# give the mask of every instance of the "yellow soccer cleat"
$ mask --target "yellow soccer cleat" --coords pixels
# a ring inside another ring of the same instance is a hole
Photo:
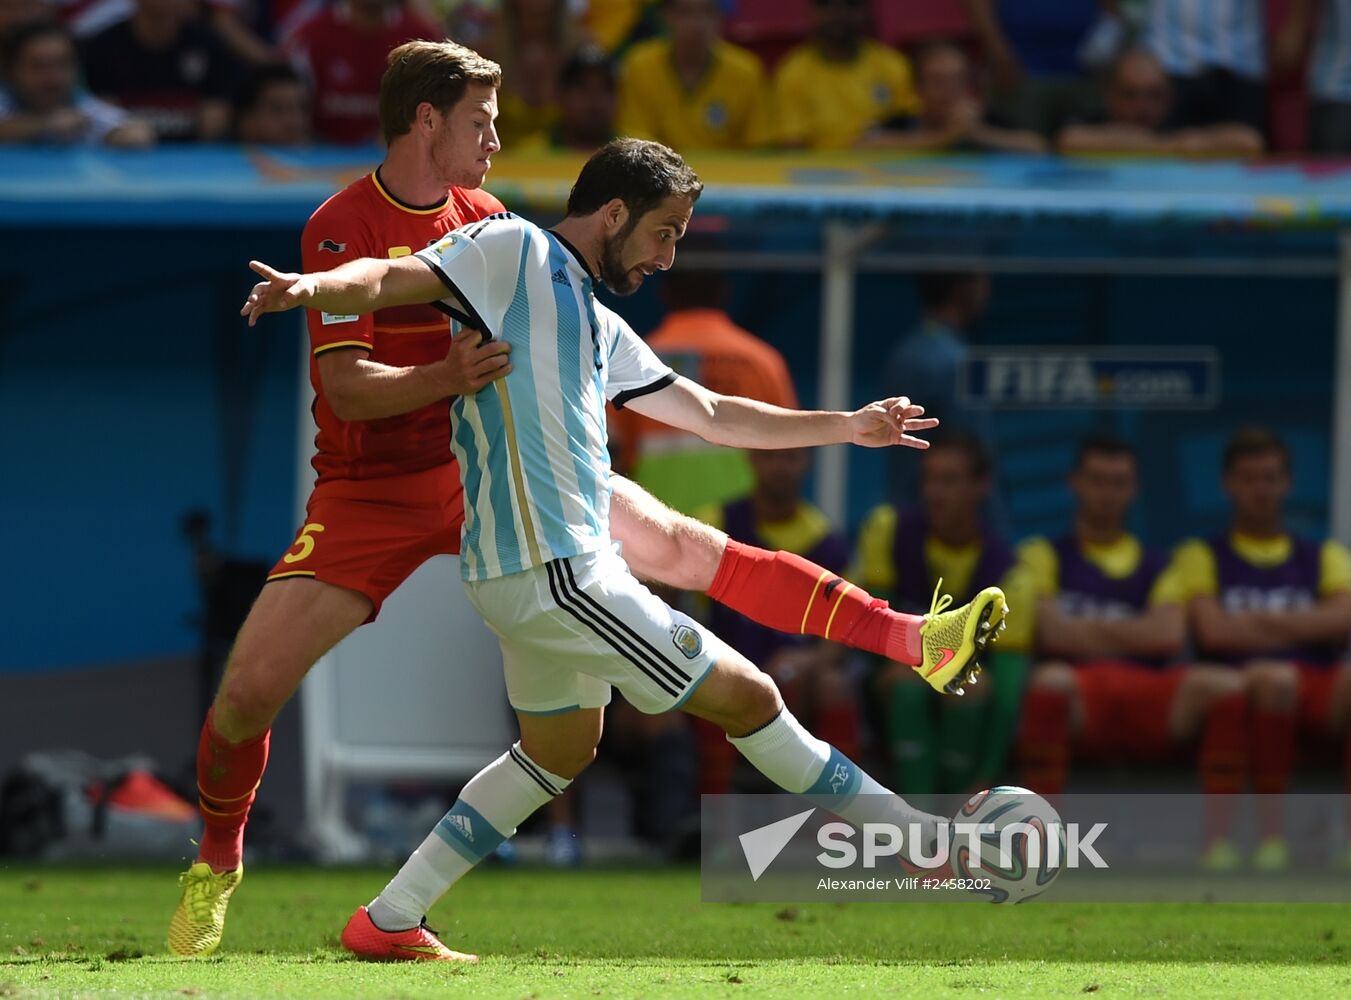
[[[1236,872],[1243,865],[1243,858],[1234,843],[1227,839],[1217,839],[1206,848],[1201,857],[1201,865],[1204,870],[1214,873]]]
[[[196,862],[178,879],[184,891],[172,918],[168,935],[168,944],[171,954],[183,957],[200,957],[209,955],[217,949],[221,941],[228,902],[244,876],[242,863],[233,871],[217,874],[204,862]]]
[[[979,592],[969,604],[952,611],[944,610],[954,601],[950,595],[939,593],[943,582],[939,579],[930,609],[921,628],[923,663],[913,668],[932,687],[941,693],[963,694],[966,684],[975,685],[981,666],[976,660],[1005,628],[1004,619],[1009,612],[1003,591],[995,586]]]
[[[1278,836],[1265,839],[1259,845],[1252,858],[1252,867],[1259,872],[1274,873],[1282,872],[1289,868],[1290,863],[1289,848],[1284,838]]]

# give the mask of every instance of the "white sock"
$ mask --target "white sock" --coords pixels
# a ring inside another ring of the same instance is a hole
[[[372,921],[382,930],[395,931],[416,927],[435,901],[472,868],[516,832],[516,827],[545,803],[568,787],[571,781],[552,774],[531,761],[518,742],[509,751],[479,772],[464,788],[456,802],[368,908]]]
[[[919,810],[879,783],[834,747],[810,734],[785,707],[774,720],[748,736],[728,739],[757,770],[786,791],[821,799],[823,805],[846,821],[860,826],[866,822],[888,822],[898,825],[909,838],[911,823],[919,823],[927,856],[941,818]]]

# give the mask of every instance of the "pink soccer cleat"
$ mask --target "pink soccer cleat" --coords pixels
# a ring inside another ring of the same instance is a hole
[[[445,946],[426,924],[425,918],[417,927],[397,932],[382,931],[372,922],[366,906],[360,906],[350,918],[341,936],[341,942],[344,948],[363,959],[371,961],[437,961],[478,962],[478,956],[454,951]]]

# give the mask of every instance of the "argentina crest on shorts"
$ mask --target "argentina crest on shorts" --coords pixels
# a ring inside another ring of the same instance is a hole
[[[672,640],[677,649],[688,659],[693,659],[700,655],[703,649],[703,642],[702,637],[696,628],[681,623],[673,630]]]

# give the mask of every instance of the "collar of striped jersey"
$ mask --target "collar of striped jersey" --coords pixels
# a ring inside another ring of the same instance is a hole
[[[554,230],[550,229],[547,233],[560,243],[572,256],[586,277],[595,285],[596,279],[586,260],[577,248]]]

